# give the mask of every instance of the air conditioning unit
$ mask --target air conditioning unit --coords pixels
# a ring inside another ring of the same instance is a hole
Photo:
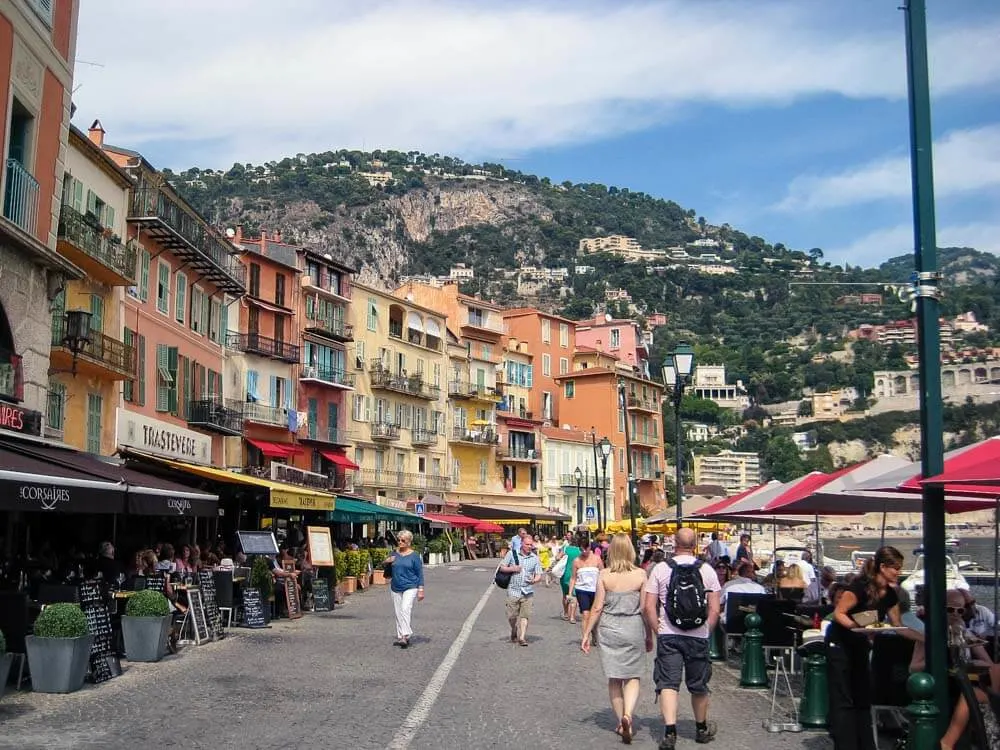
[[[302,378],[317,378],[317,368],[314,366],[303,366]]]

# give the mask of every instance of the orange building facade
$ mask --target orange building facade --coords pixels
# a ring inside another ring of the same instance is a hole
[[[506,336],[525,343],[534,358],[534,369],[528,409],[534,418],[557,425],[560,421],[559,406],[559,385],[555,378],[570,372],[572,368],[576,326],[576,322],[531,308],[519,308],[502,311]]]

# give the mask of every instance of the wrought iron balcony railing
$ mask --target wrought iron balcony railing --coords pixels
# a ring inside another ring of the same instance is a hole
[[[535,462],[540,460],[540,452],[532,448],[514,447],[504,446],[498,448],[496,453],[498,460],[524,461]]]
[[[303,286],[315,288],[334,296],[339,297],[346,300],[350,300],[352,296],[352,288],[346,275],[339,277],[329,274],[324,271],[316,275],[305,272],[302,277],[302,282]]]
[[[133,242],[123,243],[121,239],[107,230],[97,226],[84,215],[67,205],[62,205],[60,211],[58,230],[58,239],[62,240],[103,265],[125,280],[134,283],[136,276],[136,262],[137,256],[136,247]]]
[[[425,382],[422,375],[416,374],[408,376],[400,373],[393,372],[389,369],[384,367],[378,359],[374,359],[371,363],[369,372],[372,389],[383,389],[428,400],[437,400],[440,395],[440,388]]]
[[[634,395],[627,396],[627,405],[629,409],[651,412],[655,413],[660,411],[660,405],[658,400],[650,398],[644,398]]]
[[[439,435],[436,431],[425,428],[414,428],[411,432],[411,443],[414,445],[432,445],[437,442]]]
[[[247,353],[272,358],[291,363],[298,363],[300,356],[300,346],[255,333],[247,333],[227,332],[226,344],[228,348]]]
[[[324,365],[307,365],[302,368],[300,378],[303,380],[316,381],[346,389],[353,388],[356,382],[356,377],[353,373],[349,373],[344,370]]]
[[[453,428],[452,437],[453,441],[469,443],[488,446],[499,444],[499,435],[494,428],[480,429],[471,429],[467,427],[457,426]]]
[[[220,399],[200,399],[188,402],[188,425],[229,436],[238,436],[243,434],[244,420],[241,410],[229,407]]]
[[[233,408],[241,408],[244,421],[289,428],[290,424],[289,409],[267,405],[255,402],[246,402],[234,401],[230,403]]]
[[[388,487],[406,489],[423,489],[445,491],[451,488],[451,481],[449,477],[431,475],[386,469],[362,469],[356,473],[355,483],[359,486],[368,487]]]
[[[488,386],[484,384],[473,383],[466,381],[450,381],[448,385],[448,393],[450,397],[474,399],[499,403],[503,397],[503,387],[501,383],[494,386]]]
[[[4,216],[30,235],[35,235],[38,217],[39,183],[29,171],[16,159],[8,158],[6,172],[6,190],[4,198]]]
[[[89,335],[90,340],[79,353],[79,358],[98,364],[105,368],[128,378],[134,378],[136,374],[136,360],[134,348],[103,333],[90,331]],[[65,339],[65,319],[55,316],[52,322],[52,332],[51,345],[55,348],[68,349]]]
[[[307,318],[305,326],[307,331],[314,334],[327,337],[342,342],[353,341],[353,324],[346,323],[341,319]]]
[[[390,440],[394,441],[400,439],[400,426],[385,422],[371,422],[371,436],[373,440]]]
[[[610,489],[612,479],[609,475],[608,479],[596,478],[590,475],[584,474],[581,478],[580,484],[581,490],[600,488]],[[574,474],[560,474],[560,486],[565,487],[576,487],[576,479]]]

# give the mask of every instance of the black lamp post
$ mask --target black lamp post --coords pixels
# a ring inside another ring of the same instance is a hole
[[[91,323],[92,313],[84,310],[70,310],[65,313],[62,344],[73,354],[71,372],[75,376],[78,356],[91,342]]]
[[[682,467],[683,453],[683,431],[681,419],[681,408],[685,388],[689,384],[694,365],[694,350],[689,344],[681,343],[665,359],[663,365],[663,383],[670,392],[674,409],[676,432],[675,440],[676,488],[676,516],[679,529],[683,516],[683,471]]]
[[[606,527],[609,519],[608,514],[607,485],[607,461],[613,449],[612,444],[606,436],[598,443],[601,458],[602,474],[602,501],[604,522]]]
[[[577,466],[574,472],[574,477],[576,481],[577,492],[576,497],[577,521],[577,526],[583,525],[583,499],[581,493],[581,485],[583,474],[580,468]]]
[[[630,536],[638,558],[638,541],[635,521],[636,517],[637,488],[633,468],[633,463],[631,451],[630,422],[627,409],[626,386],[624,380],[620,380],[618,386],[619,408],[623,416],[627,478],[627,483],[626,487],[630,525]]]

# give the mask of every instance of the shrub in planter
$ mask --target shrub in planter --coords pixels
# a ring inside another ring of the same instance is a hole
[[[355,550],[349,550],[344,553],[344,576],[342,580],[345,594],[352,594],[356,589],[357,583],[357,579],[360,569],[360,553]]]
[[[347,576],[347,563],[345,553],[336,548],[333,551],[334,563],[335,585],[335,595],[337,603],[342,603],[343,597],[347,592],[346,589],[345,579]]]
[[[157,662],[166,654],[172,619],[167,599],[162,593],[151,590],[144,590],[136,593],[129,599],[125,614],[122,618],[122,630],[127,658],[131,661],[142,662]]]
[[[270,565],[268,560],[265,557],[257,556],[253,563],[250,575],[250,587],[260,590],[263,602],[268,600],[274,595],[274,583]]]
[[[38,692],[55,693],[67,693],[81,688],[88,669],[90,651],[93,638],[89,633],[86,618],[78,604],[58,603],[46,607],[35,622],[34,634],[25,638],[33,689]]]

